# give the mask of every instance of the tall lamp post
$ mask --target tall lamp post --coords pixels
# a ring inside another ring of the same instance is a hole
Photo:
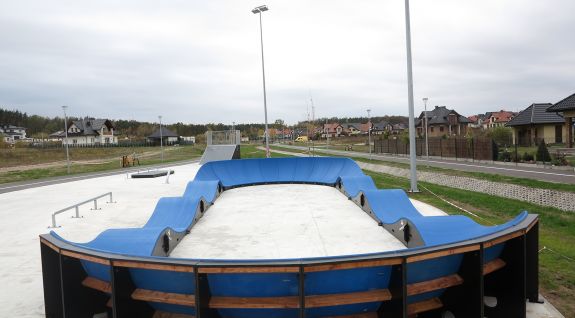
[[[372,152],[371,147],[371,126],[370,115],[371,109],[367,109],[368,119],[368,124],[367,122],[368,128],[368,142],[369,154],[369,158],[371,161],[371,156]]]
[[[267,110],[267,100],[266,95],[265,76],[264,55],[263,40],[262,17],[261,12],[268,11],[268,7],[266,5],[262,5],[253,9],[251,13],[259,14],[260,30],[261,53],[262,61],[262,66],[263,88],[264,105],[265,121],[265,134],[266,154],[266,158],[270,158],[269,141],[268,121]]]
[[[162,123],[162,115],[158,116],[159,120],[160,139],[161,149],[161,161],[163,164],[164,159],[163,146],[163,140]]]
[[[69,147],[68,136],[67,129],[68,131],[67,122],[67,116],[66,111],[68,107],[69,106],[62,106],[63,112],[64,112],[65,122],[65,131],[66,153],[67,167],[67,171],[68,175],[70,172],[70,168],[69,151]]]
[[[410,182],[410,192],[419,192],[417,185],[416,152],[416,143],[414,111],[413,83],[412,64],[411,40],[410,21],[410,17],[409,0],[405,0],[406,43],[407,59],[408,96],[409,112],[409,129],[410,151],[410,171],[411,175]]]
[[[428,134],[428,118],[427,107],[426,107],[428,99],[426,96],[424,99],[423,97],[424,107],[424,113],[425,119],[424,117],[425,131],[425,138],[426,154],[426,158],[429,159],[429,153]]]

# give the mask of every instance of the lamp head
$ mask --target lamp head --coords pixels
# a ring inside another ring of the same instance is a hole
[[[259,13],[266,11],[268,11],[268,7],[266,5],[262,5],[257,7],[252,10],[252,13],[256,14]]]

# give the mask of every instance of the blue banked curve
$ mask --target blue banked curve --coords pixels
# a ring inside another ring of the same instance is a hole
[[[142,228],[112,229],[104,231],[91,242],[70,244],[97,251],[145,257],[157,257],[158,244],[168,231],[174,235],[184,235],[189,232],[208,205],[213,203],[221,191],[237,187],[267,184],[290,183],[315,184],[338,187],[349,199],[361,199],[371,210],[375,219],[382,224],[392,224],[402,221],[409,221],[420,235],[425,247],[455,243],[475,239],[509,229],[524,220],[528,213],[523,212],[510,222],[496,226],[483,226],[464,216],[449,216],[425,217],[415,208],[403,190],[378,190],[372,178],[364,174],[358,165],[351,159],[339,158],[314,157],[310,158],[280,158],[216,161],[204,164],[186,188],[182,197],[161,198],[147,223]],[[208,274],[208,281],[212,295],[234,297],[297,296],[297,274]],[[306,275],[306,295],[332,294],[388,288],[392,266],[375,267],[310,273]],[[130,273],[136,286],[159,291],[194,294],[194,285],[182,285],[182,281],[194,281],[193,274],[134,269]],[[408,264],[408,280],[411,284],[457,273],[462,261],[462,255],[452,255],[445,257]],[[374,303],[307,309],[308,317],[319,317],[345,313],[350,315],[363,312],[377,310],[379,302]],[[108,266],[86,261],[81,261],[87,274],[102,280],[110,281],[110,271]],[[271,314],[264,309],[257,310],[223,309],[219,311],[222,316],[239,317],[265,317]],[[154,309],[193,315],[195,309],[182,306],[152,303]],[[486,262],[498,257],[503,249],[503,243],[486,249],[485,254]],[[437,291],[411,297],[407,301],[414,302],[440,296],[444,290]],[[292,317],[297,311],[285,309],[280,313],[274,312],[274,316]],[[249,264],[250,261],[215,260],[223,263],[228,262]],[[334,260],[351,255],[313,259]],[[62,239],[52,232],[52,236]]]

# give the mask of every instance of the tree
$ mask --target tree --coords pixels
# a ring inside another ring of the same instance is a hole
[[[495,127],[488,132],[488,137],[492,138],[498,145],[510,145],[512,142],[512,129],[508,127]]]
[[[536,160],[539,161],[546,162],[550,162],[551,160],[550,154],[544,141],[541,141],[538,146],[537,152],[536,155]]]

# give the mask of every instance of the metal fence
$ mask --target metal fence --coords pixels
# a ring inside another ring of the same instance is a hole
[[[241,141],[241,136],[239,130],[228,130],[224,131],[206,131],[206,141],[208,146],[213,145],[239,145]]]
[[[440,157],[462,158],[476,160],[497,160],[497,147],[492,139],[478,137],[474,138],[456,137],[449,138],[429,138],[428,142],[429,148],[429,156]],[[374,153],[383,153],[399,155],[409,155],[409,142],[404,142],[401,138],[389,139],[384,139],[383,137],[374,141]],[[418,138],[416,141],[416,155],[421,156],[426,156],[425,139]]]

